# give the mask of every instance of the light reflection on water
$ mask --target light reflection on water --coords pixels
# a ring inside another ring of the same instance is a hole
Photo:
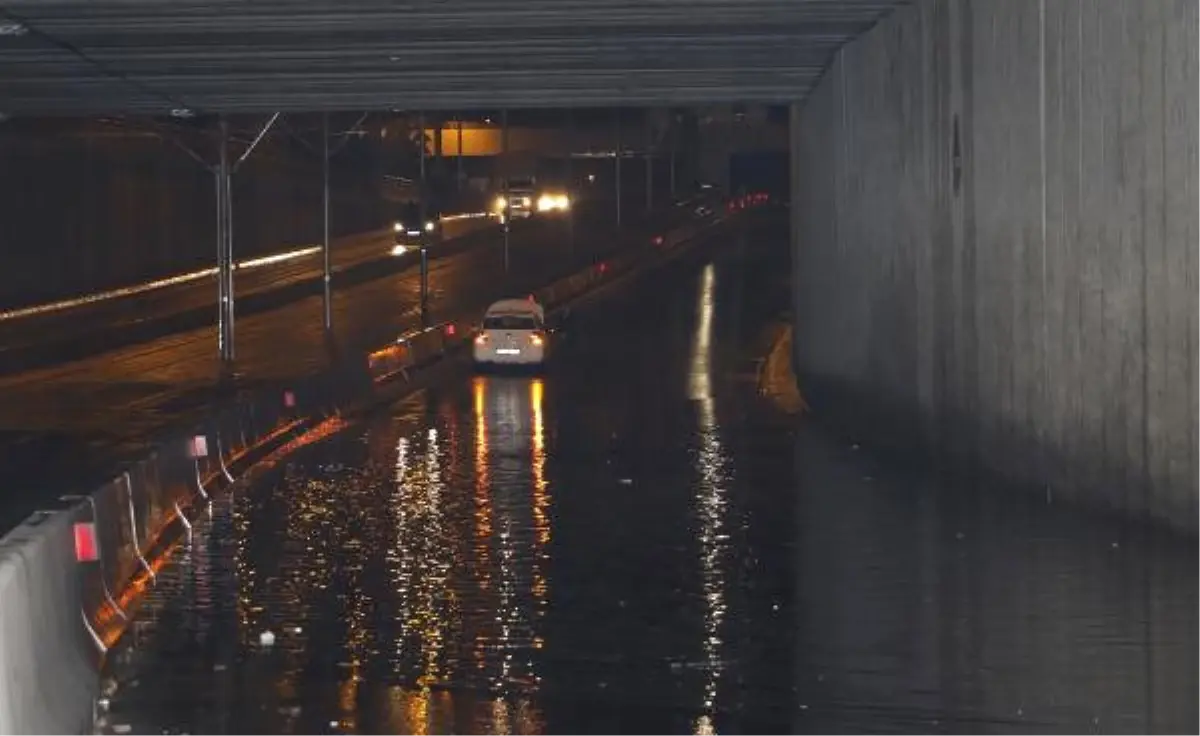
[[[707,674],[702,702],[704,712],[696,720],[694,728],[696,734],[715,734],[711,715],[717,707],[718,689],[722,672],[722,625],[726,612],[724,566],[728,536],[724,529],[726,521],[726,485],[730,468],[722,447],[712,391],[712,359],[711,350],[715,279],[714,266],[710,264],[703,270],[697,298],[697,318],[691,353],[689,396],[697,405],[699,448],[697,460],[696,507],[701,574],[705,604],[703,649]]]
[[[263,670],[283,719],[272,719],[272,729],[303,730],[318,725],[351,732],[379,728],[417,733],[463,728],[495,733],[540,731],[543,718],[533,703],[539,680],[532,657],[544,641],[537,629],[550,593],[544,567],[552,534],[551,485],[546,473],[545,387],[541,380],[479,379],[471,383],[471,414],[443,410],[419,423],[404,415],[374,427],[357,443],[357,463],[345,447],[288,466],[276,486],[233,501],[232,510],[241,650],[254,653],[263,630],[277,634],[276,655]],[[312,695],[328,677],[337,682],[329,720],[316,718]],[[463,423],[469,424],[470,448],[459,443]],[[468,695],[464,703],[456,704],[455,693]],[[383,701],[365,712],[368,701]]]

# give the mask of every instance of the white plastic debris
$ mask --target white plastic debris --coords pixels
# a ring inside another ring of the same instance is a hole
[[[260,645],[264,647],[272,647],[275,643],[276,637],[274,633],[268,630],[261,633],[259,639]]]

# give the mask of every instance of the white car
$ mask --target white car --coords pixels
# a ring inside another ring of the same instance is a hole
[[[548,350],[548,334],[543,307],[531,298],[527,300],[509,299],[494,302],[486,311],[481,328],[474,338],[473,347],[473,360],[477,367],[509,366],[538,367],[545,362]]]

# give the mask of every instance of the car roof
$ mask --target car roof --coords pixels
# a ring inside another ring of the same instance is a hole
[[[535,301],[527,299],[505,299],[493,303],[486,311],[485,316],[496,316],[505,314],[522,315],[530,315],[544,318],[544,308]]]

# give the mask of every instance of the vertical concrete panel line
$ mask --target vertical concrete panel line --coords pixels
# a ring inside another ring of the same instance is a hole
[[[1047,177],[1047,109],[1046,92],[1047,88],[1046,71],[1046,0],[1039,0],[1038,34],[1039,52],[1038,64],[1039,104],[1040,234],[1040,290],[1041,298],[1040,321],[1040,377],[1041,389],[1040,398],[1042,407],[1047,406],[1049,385],[1048,354],[1049,347],[1047,285],[1048,192]],[[1044,415],[1037,423],[1039,463],[1039,473],[1045,478],[1048,470],[1046,460],[1047,456],[1046,419]]]
[[[132,539],[135,553],[144,570],[148,573],[152,581],[156,581],[156,575],[147,561],[141,548],[141,542],[133,499],[133,489],[129,473],[125,471],[122,475],[122,482],[125,492],[132,534]]]
[[[847,106],[848,88],[846,67],[848,63],[849,55],[844,52],[839,52],[840,62],[838,65],[840,93],[839,110],[840,118],[838,122],[839,133],[838,137],[841,142],[841,159],[834,162],[832,175],[834,180],[833,184],[834,218],[833,229],[835,254],[841,251],[841,217],[843,193],[841,189],[844,179],[842,170],[849,158],[849,136],[846,132],[848,117]]]

